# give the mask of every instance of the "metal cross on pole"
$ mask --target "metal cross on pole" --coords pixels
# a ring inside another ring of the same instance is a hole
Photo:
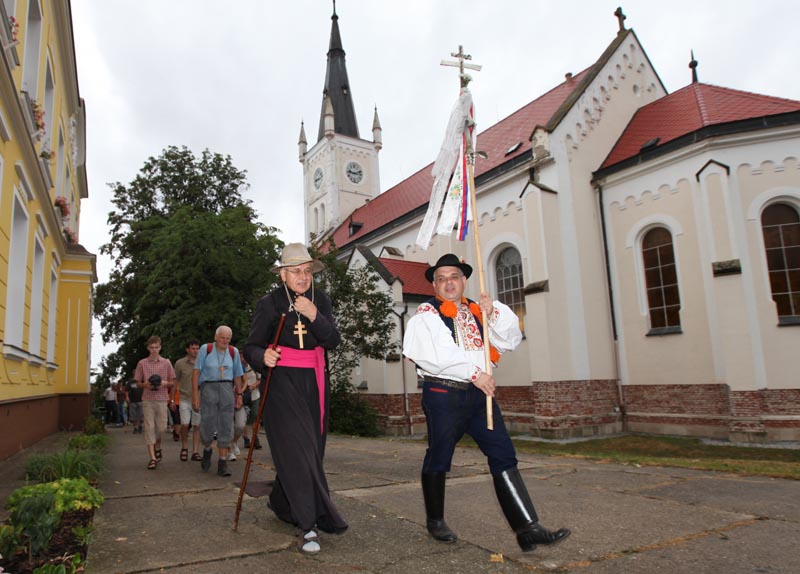
[[[458,62],[452,61],[442,60],[439,65],[446,66],[459,67],[459,76],[462,89],[468,85],[472,78],[464,72],[465,68],[477,71],[481,70],[482,66],[477,64],[473,64],[465,61],[471,60],[472,56],[463,52],[463,45],[459,45],[458,52],[451,53],[452,57],[457,58]]]
[[[468,188],[470,204],[472,215],[476,255],[476,263],[479,277],[481,294],[486,292],[486,283],[480,242],[479,229],[477,218],[477,206],[474,176],[475,151],[473,145],[471,132],[474,128],[474,119],[470,116],[465,127],[465,149],[467,158]],[[463,46],[459,45],[459,51],[450,55],[458,61],[450,61],[442,60],[440,65],[458,67],[459,71],[460,84],[462,93],[468,89],[468,85],[472,78],[463,70],[467,69],[481,71],[482,65],[470,63],[471,55],[464,53]],[[484,345],[485,373],[492,375],[492,368],[489,337],[488,318],[482,309],[483,339]],[[487,428],[493,431],[493,407],[492,396],[486,395],[486,414]]]

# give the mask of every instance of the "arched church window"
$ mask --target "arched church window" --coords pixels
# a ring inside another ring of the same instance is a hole
[[[323,232],[326,228],[326,221],[325,206],[323,203],[320,207],[320,232]]]
[[[518,250],[512,246],[501,251],[496,260],[495,269],[495,275],[498,300],[511,308],[520,320],[520,329],[524,327],[525,308],[524,287],[521,256]]]
[[[674,332],[680,332],[680,297],[672,236],[669,230],[663,227],[657,227],[648,231],[642,239],[642,251],[650,324],[650,334],[660,334]]]
[[[777,203],[767,207],[763,212],[761,219],[772,298],[776,305],[780,322],[793,322],[800,319],[800,215],[795,207],[782,203]]]
[[[315,233],[319,233],[320,229],[319,224],[319,215],[318,208],[315,207],[313,211],[313,232]]]

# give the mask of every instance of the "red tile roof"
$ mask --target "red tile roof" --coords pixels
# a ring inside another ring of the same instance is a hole
[[[401,280],[403,284],[403,295],[416,295],[433,296],[434,292],[432,284],[426,280],[424,274],[429,265],[424,263],[384,258],[378,258],[390,273]]]
[[[475,173],[476,177],[530,150],[530,137],[537,125],[545,126],[573,92],[580,87],[581,81],[593,68],[590,67],[536,99],[478,135],[475,148],[488,154],[488,160],[478,158]],[[350,237],[349,216],[333,233],[333,238],[339,249],[407,213],[429,202],[433,180],[431,175],[432,163],[417,172],[380,195],[352,213],[352,221],[363,224],[359,231]],[[517,143],[521,145],[514,151],[506,156],[507,151]],[[478,115],[480,110],[478,101]]]
[[[634,116],[600,168],[605,168],[640,154],[642,145],[657,137],[659,146],[705,127],[743,120],[791,112],[800,111],[800,102],[700,83],[693,83],[639,109]]]

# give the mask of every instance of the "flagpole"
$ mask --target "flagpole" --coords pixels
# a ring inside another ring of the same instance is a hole
[[[474,177],[474,166],[476,153],[473,144],[473,137],[474,121],[470,118],[463,127],[466,143],[465,150],[467,158],[468,192],[471,212],[473,216],[475,249],[480,288],[480,293],[487,292],[480,240],[475,182]],[[472,57],[464,53],[463,46],[459,45],[458,53],[451,53],[452,57],[457,58],[457,62],[447,61],[442,61],[441,65],[458,67],[461,93],[468,91],[468,87],[471,77],[465,73],[465,68],[480,71],[482,66],[468,62]],[[485,372],[491,376],[492,372],[491,351],[489,336],[488,316],[481,308],[481,317],[483,328],[483,341],[485,364]],[[488,430],[494,430],[492,397],[486,394],[486,417]]]
[[[481,294],[486,292],[486,283],[484,269],[482,261],[482,254],[480,242],[475,184],[474,179],[474,164],[475,154],[471,144],[471,138],[468,137],[467,165],[469,184],[470,207],[473,215],[473,226],[477,266]],[[492,366],[490,350],[488,317],[482,307],[481,312],[483,330],[483,341],[485,364],[486,366],[485,371],[488,375],[492,376]],[[492,397],[487,394],[485,398],[486,400],[486,410],[487,430],[494,430],[493,419],[493,410]]]

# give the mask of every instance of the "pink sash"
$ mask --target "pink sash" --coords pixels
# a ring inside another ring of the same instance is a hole
[[[321,435],[324,431],[325,395],[325,362],[324,349],[321,347],[317,347],[313,350],[301,350],[282,346],[280,349],[281,353],[281,357],[276,366],[284,367],[313,368],[315,372],[318,389],[320,408],[320,423]]]

